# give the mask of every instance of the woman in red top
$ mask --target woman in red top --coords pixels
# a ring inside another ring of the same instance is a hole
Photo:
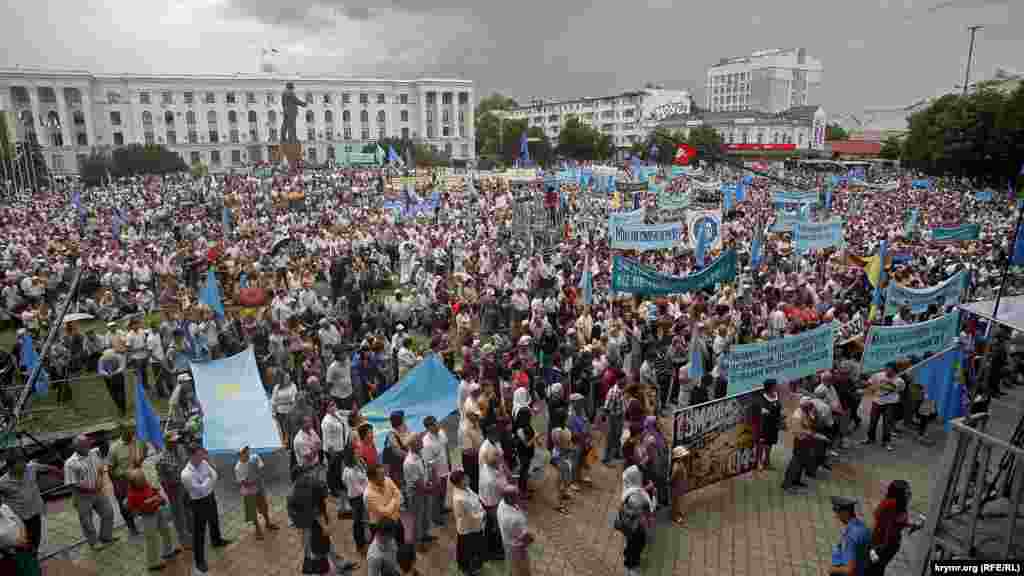
[[[141,468],[134,468],[128,474],[127,508],[140,518],[145,539],[147,566],[149,570],[161,570],[165,565],[162,560],[171,559],[180,552],[174,541],[164,506],[166,502],[161,495],[148,481]],[[161,539],[163,544],[162,554],[160,548]]]
[[[377,451],[374,444],[373,429],[372,425],[365,422],[359,425],[357,442],[354,448],[360,457],[361,456],[368,466],[376,465],[377,461]]]

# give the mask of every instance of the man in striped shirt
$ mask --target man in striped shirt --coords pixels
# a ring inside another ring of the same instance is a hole
[[[97,448],[91,449],[91,441],[86,435],[79,435],[75,442],[75,453],[66,461],[64,466],[65,482],[72,489],[73,499],[77,507],[81,528],[91,547],[102,547],[115,541],[112,535],[114,514],[110,500],[103,492],[103,482],[102,478],[103,465]],[[94,509],[101,519],[100,533],[97,538],[92,516]]]

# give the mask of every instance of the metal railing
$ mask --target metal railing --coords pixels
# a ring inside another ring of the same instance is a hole
[[[926,545],[918,560],[916,573],[926,575],[932,562],[964,557],[977,558],[988,556],[995,558],[1009,558],[1015,555],[1014,537],[1018,530],[1019,509],[1024,495],[1024,450],[1018,437],[1020,425],[1010,442],[987,434],[989,413],[981,413],[952,421],[952,438],[947,442],[941,468],[942,474],[936,479],[932,494],[939,497],[932,499],[925,529]],[[1008,497],[1008,510],[1001,530],[998,523],[1003,514],[985,514],[985,507],[1001,495]],[[993,463],[1000,454],[999,462],[993,471]]]

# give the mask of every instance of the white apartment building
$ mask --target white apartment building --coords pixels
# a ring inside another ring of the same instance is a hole
[[[825,132],[827,124],[827,115],[822,107],[815,105],[793,107],[778,114],[750,111],[726,112],[704,112],[694,115],[679,115],[664,119],[659,126],[670,131],[680,130],[687,135],[691,129],[702,126],[713,128],[720,135],[728,151],[778,151],[782,152],[823,151],[825,147]]]
[[[804,47],[794,49],[764,50],[755,52],[748,56],[723,59],[707,69],[705,91],[705,108],[711,112],[754,111],[776,114],[795,107],[807,105],[818,97],[817,92],[822,82],[823,68],[821,61],[808,56]]]
[[[324,162],[345,148],[358,153],[364,145],[387,137],[417,140],[449,153],[453,159],[469,160],[475,157],[474,97],[472,81],[455,79],[400,80],[293,76],[267,74],[185,75],[97,74],[81,71],[17,69],[0,69],[0,109],[7,109],[15,119],[17,140],[38,140],[50,169],[57,173],[73,173],[91,150],[134,144],[160,144],[180,154],[187,163],[205,162],[213,172],[269,159],[270,148],[278,142],[282,118],[280,96],[286,82],[294,82],[296,93],[310,104],[300,111],[295,130],[309,162]]]
[[[554,101],[535,100],[528,105],[510,110],[507,117],[515,119],[528,119],[529,126],[543,128],[553,145],[557,145],[558,136],[562,127],[571,118],[578,118],[582,123],[590,125],[611,137],[614,145],[623,149],[631,147],[634,142],[645,140],[648,134],[665,118],[678,114],[689,114],[692,100],[689,92],[682,90],[670,90],[662,88],[646,88],[640,90],[604,97],[591,97]]]

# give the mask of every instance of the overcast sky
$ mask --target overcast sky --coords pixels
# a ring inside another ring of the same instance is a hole
[[[0,66],[36,66],[109,72],[170,73],[257,72],[263,48],[279,49],[275,64],[284,72],[397,77],[458,76],[476,81],[478,97],[496,90],[517,98],[603,95],[640,87],[647,81],[693,90],[701,104],[706,67],[721,58],[769,48],[804,47],[824,64],[824,83],[817,101],[831,114],[860,111],[866,106],[901,105],[948,90],[962,82],[968,47],[967,24],[985,24],[976,44],[973,79],[990,76],[998,65],[1024,72],[1024,0],[712,0],[707,2],[592,0],[176,0],[9,0],[0,10]]]

